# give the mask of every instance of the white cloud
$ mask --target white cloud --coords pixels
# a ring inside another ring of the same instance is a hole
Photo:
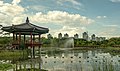
[[[79,34],[85,31],[86,30],[85,27],[75,27],[63,26],[63,28],[56,30],[54,30],[50,29],[50,30],[49,34],[50,32],[53,36],[57,37],[59,33],[62,33],[63,36],[65,36],[63,35],[67,33],[70,37],[73,37],[76,33]]]
[[[1,13],[0,14],[0,23],[6,22],[7,20],[8,19],[4,19],[7,18],[7,15],[5,15]]]
[[[116,28],[106,28],[105,30],[98,33],[98,35],[103,36],[109,37],[114,35],[114,32],[116,32]]]
[[[71,26],[75,26],[76,23],[78,27],[79,26],[83,24],[83,25],[88,24],[90,24],[94,22],[95,21],[84,16],[82,16],[79,14],[71,14],[67,12],[59,11],[49,11],[49,12],[45,14],[45,13],[40,12],[36,13],[37,14],[31,17],[32,22],[40,23],[38,22],[45,23],[53,23],[61,25],[65,25],[69,26],[67,25]]]
[[[15,5],[20,3],[22,1],[20,0],[13,0],[12,3],[15,4]]]
[[[7,4],[9,3],[5,3],[1,6],[0,7],[0,12],[10,16],[14,16],[20,14],[22,14],[23,13],[25,9],[22,7],[17,5]]]
[[[120,2],[120,0],[111,0],[109,1],[116,2]]]
[[[100,36],[111,37],[120,35],[119,34],[119,27],[118,26],[113,24],[114,25],[111,24],[109,25],[104,25],[104,27],[102,27],[102,28],[97,34]]]
[[[100,19],[107,18],[107,16],[98,16],[95,18]]]
[[[31,9],[37,11],[43,11],[48,9],[50,8],[45,6],[39,5],[31,5],[33,6],[29,6],[26,8]]]
[[[45,23],[49,25],[51,24],[49,23],[56,24],[64,27],[60,29],[53,29],[51,28],[49,33],[50,33],[54,36],[58,36],[58,33],[62,32],[60,33],[64,34],[67,33],[71,36],[74,36],[74,34],[78,33],[78,34],[83,32],[87,29],[86,28],[81,26],[87,26],[85,25],[91,24],[95,21],[91,19],[84,16],[82,16],[79,14],[71,14],[67,12],[59,11],[50,11],[47,13],[41,13],[43,12],[35,13],[37,14],[30,17],[31,22],[36,23]]]
[[[63,5],[64,2],[69,2],[73,4],[74,5],[83,5],[81,3],[76,1],[77,0],[57,0],[57,3],[61,5]]]
[[[13,0],[12,3],[5,3],[4,1],[0,1],[0,15],[1,19],[0,17],[0,23],[2,23],[2,25],[11,24],[15,22],[12,22],[16,20],[13,18],[19,17],[23,16],[22,17],[24,16],[25,9],[21,6],[17,4],[21,1],[19,0]],[[18,19],[18,21],[19,21],[19,20]]]
[[[0,1],[0,5],[3,5],[3,1]]]
[[[27,16],[30,17],[30,22],[38,24],[39,23],[45,23],[49,25],[51,23],[63,26],[63,28],[57,30],[53,29],[50,29],[50,33],[54,34],[52,35],[54,36],[58,36],[56,35],[60,32],[64,34],[67,33],[71,36],[72,36],[77,33],[79,34],[80,32],[85,30],[85,28],[80,25],[86,25],[90,24],[94,22],[95,21],[87,17],[83,16],[82,16],[79,14],[71,14],[67,12],[61,11],[49,11],[46,13],[39,12],[34,15],[32,14],[33,15],[28,15],[23,12],[25,12],[25,8],[21,7],[23,6],[17,5],[19,4],[21,0],[17,1],[18,0],[13,0],[13,2],[11,3],[6,3],[2,1],[0,1],[0,25],[2,22],[3,27],[4,25],[7,26],[5,25],[18,24],[22,23],[27,19],[25,19]],[[38,9],[42,6],[40,6],[36,9]]]
[[[16,17],[15,16],[12,20],[12,24],[16,25],[17,24],[23,23],[23,19],[25,22],[25,17],[27,16],[23,15],[22,16]]]
[[[118,27],[118,25],[111,24],[109,25],[104,25],[102,26],[109,27]]]

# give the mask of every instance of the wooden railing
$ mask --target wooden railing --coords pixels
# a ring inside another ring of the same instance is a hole
[[[41,43],[37,42],[31,42],[33,43],[29,42],[25,42],[25,44],[24,42],[22,43],[26,45],[27,46],[38,46],[43,45]],[[16,46],[20,46],[18,45],[22,44],[21,42],[20,44],[19,41],[15,41],[11,43],[13,44],[11,45]]]

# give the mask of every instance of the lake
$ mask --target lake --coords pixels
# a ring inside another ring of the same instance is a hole
[[[24,69],[24,67],[27,68],[31,68],[29,67],[35,68],[39,68],[44,69],[50,71],[119,71],[120,69],[120,55],[111,55],[110,53],[104,52],[100,49],[88,50],[74,50],[70,48],[48,48],[50,49],[46,48],[41,48],[41,53],[38,53],[38,51],[36,51],[36,59],[31,59],[21,62],[23,61],[21,61],[16,64],[18,69]],[[13,71],[13,69],[9,69],[11,70],[7,70],[9,71]],[[40,59],[39,57],[40,54]]]

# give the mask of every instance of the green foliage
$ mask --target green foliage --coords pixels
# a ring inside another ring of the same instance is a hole
[[[11,44],[12,40],[12,38],[10,37],[0,37],[0,49],[2,49],[6,47],[7,45]]]
[[[28,56],[27,50],[16,50],[12,51],[6,50],[0,50],[0,60],[4,60],[2,59],[7,60],[11,60],[15,59],[13,60],[24,59],[22,58],[26,59]]]
[[[101,41],[87,41],[83,39],[75,39],[74,42],[75,47],[84,46],[100,46],[105,47],[112,46],[110,47],[115,46],[120,46],[120,38],[112,38],[107,40]]]
[[[0,37],[0,44],[7,44],[11,42],[12,40],[12,38],[10,37]]]
[[[32,68],[30,69],[29,67],[28,69],[24,70],[26,69],[21,69],[16,71],[49,71],[47,70],[41,69],[41,70],[36,68]]]
[[[106,47],[108,48],[104,48],[103,50],[104,52],[108,52],[112,55],[119,55],[120,53],[120,48]]]
[[[58,45],[59,40],[57,38],[53,38],[49,39],[42,37],[41,40],[42,38],[42,43],[43,45],[41,46],[46,47],[57,47]]]
[[[0,70],[5,71],[9,69],[13,68],[13,65],[9,64],[0,64]]]
[[[82,39],[74,39],[74,45],[75,47],[86,46],[101,46],[105,47],[110,46],[120,46],[120,37],[116,38],[111,38],[107,40],[101,41],[89,41]],[[66,40],[65,38],[60,39],[56,38],[52,38],[48,39],[44,37],[43,38],[42,36],[41,41],[43,45],[41,46],[46,47],[64,47],[63,43],[64,44]],[[9,43],[10,45],[12,41],[12,37],[0,37],[0,47],[6,47]],[[23,43],[20,44],[22,45],[20,45],[23,50],[24,48],[25,47]]]

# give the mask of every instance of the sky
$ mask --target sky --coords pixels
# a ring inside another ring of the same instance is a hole
[[[79,34],[79,37],[82,37],[82,33],[87,31],[90,37],[92,34],[96,34],[96,36],[107,37],[107,38],[114,37],[119,37],[120,35],[120,30],[119,32],[120,26],[120,0],[0,0],[0,25],[6,26],[14,24],[15,25],[20,24],[25,22],[27,16],[28,17],[29,17],[30,22],[36,25],[45,27],[49,28],[49,33],[53,35],[53,37],[57,37],[59,33],[62,33],[63,35],[66,33],[68,33],[70,37],[74,36],[75,33]],[[46,34],[47,35],[42,35],[44,36],[48,35]]]

